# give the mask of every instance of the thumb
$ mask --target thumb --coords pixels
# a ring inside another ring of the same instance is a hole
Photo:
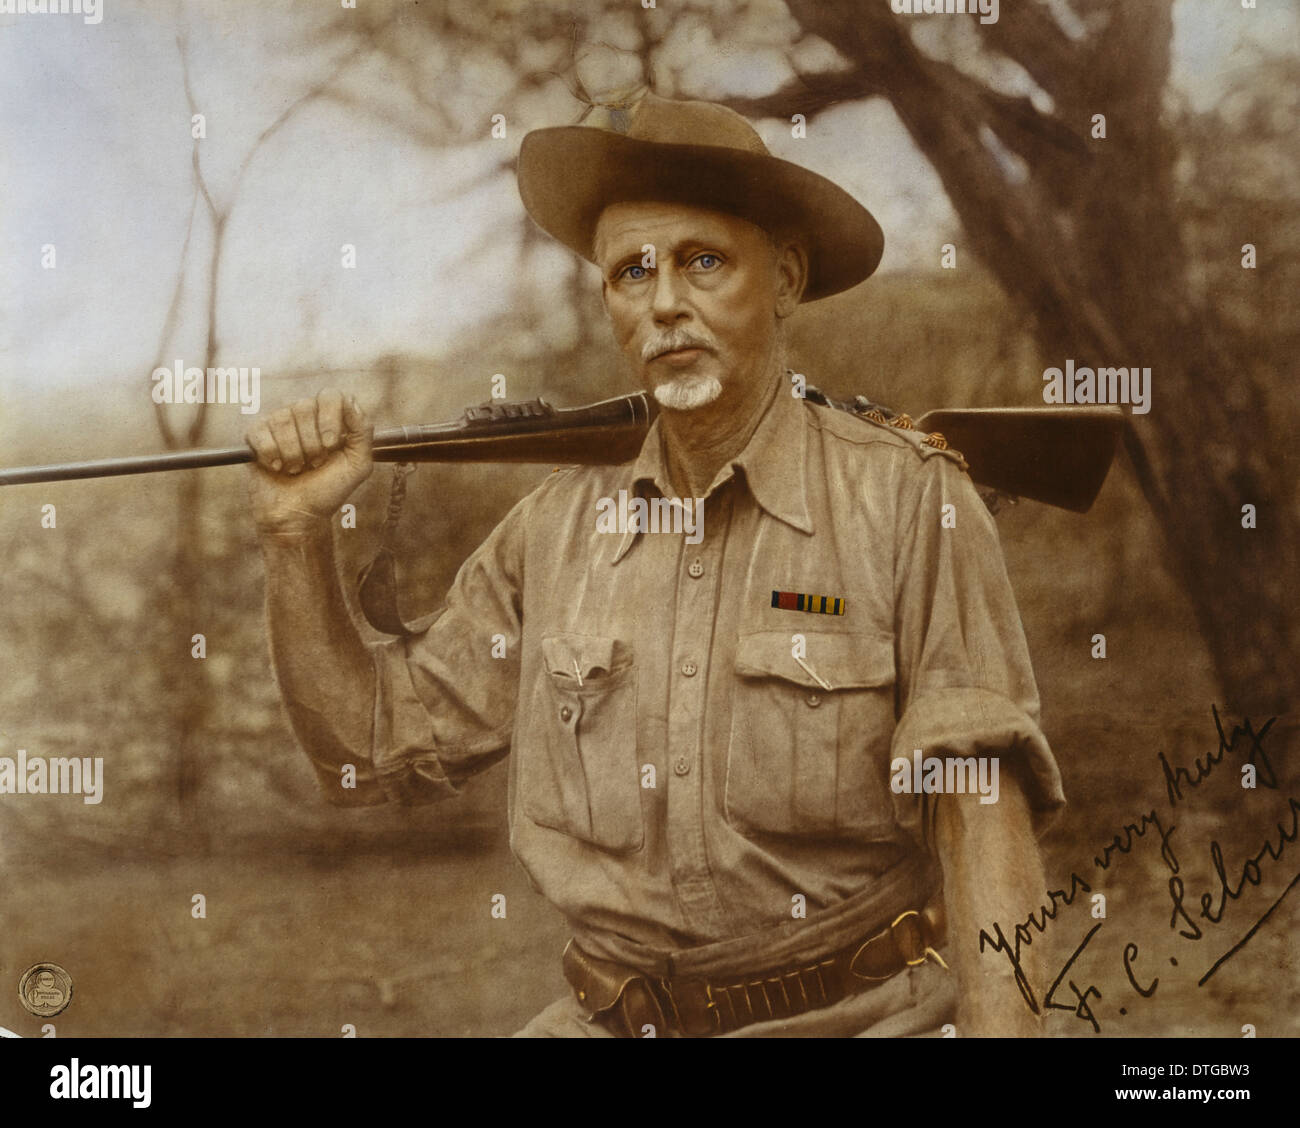
[[[363,412],[354,395],[349,395],[344,403],[342,417],[347,436],[347,446],[355,448],[369,449],[373,438],[374,427]]]

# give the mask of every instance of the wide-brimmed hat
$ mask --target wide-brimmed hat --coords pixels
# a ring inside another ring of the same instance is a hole
[[[683,203],[719,210],[800,240],[809,257],[809,280],[802,300],[811,301],[848,289],[867,278],[877,267],[883,251],[883,233],[871,213],[838,185],[806,168],[772,156],[751,123],[730,108],[706,102],[668,100],[647,92],[633,106],[603,115],[603,124],[545,128],[529,132],[523,139],[518,162],[518,187],[525,207],[539,226],[584,258],[594,262],[593,235],[603,208],[614,202],[657,201]]]

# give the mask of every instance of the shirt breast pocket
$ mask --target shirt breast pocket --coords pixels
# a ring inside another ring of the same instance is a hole
[[[892,640],[878,636],[804,630],[801,647],[789,631],[762,631],[739,638],[725,794],[727,820],[742,833],[847,837],[873,842],[894,837],[895,826],[888,782],[890,747],[895,723],[894,696],[895,673]]]
[[[524,748],[520,766],[523,810],[531,821],[614,853],[631,853],[643,848],[644,832],[637,751],[637,673],[630,646],[614,638],[555,633],[542,638],[543,669],[534,690],[530,737]]]

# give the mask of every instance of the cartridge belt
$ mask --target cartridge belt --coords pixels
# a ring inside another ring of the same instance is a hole
[[[640,1037],[675,1032],[691,1038],[729,1033],[756,1022],[787,1018],[832,1005],[853,994],[864,992],[904,970],[932,958],[946,967],[935,948],[942,940],[941,914],[928,908],[922,911],[909,910],[899,915],[888,927],[821,956],[732,977],[648,976],[635,968],[589,955],[571,939],[563,954],[563,972],[590,1020],[599,1022],[618,1037]]]

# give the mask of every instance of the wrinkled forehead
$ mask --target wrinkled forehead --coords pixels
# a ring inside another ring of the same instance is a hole
[[[766,231],[746,220],[722,211],[693,205],[654,201],[614,202],[603,209],[594,228],[593,253],[598,262],[639,251],[647,243],[666,248],[678,243],[690,242],[739,244],[769,241]]]

